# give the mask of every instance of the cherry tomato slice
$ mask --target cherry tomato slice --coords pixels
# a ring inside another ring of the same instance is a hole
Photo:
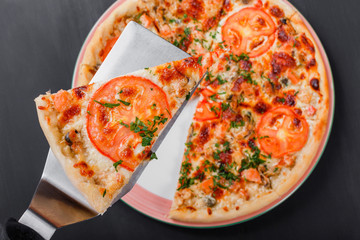
[[[289,107],[279,107],[274,109],[267,112],[261,119],[258,125],[257,129],[257,133],[259,138],[260,148],[265,152],[277,158],[281,157],[289,153],[301,150],[304,146],[308,139],[309,127],[307,121],[303,118],[298,117]]]
[[[226,21],[222,28],[222,37],[226,44],[230,46],[232,52],[238,55],[245,53],[249,55],[249,57],[256,57],[261,55],[265,53],[273,44],[275,40],[275,34],[276,28],[275,24],[269,15],[263,11],[257,8],[249,7],[243,9],[229,17]]]
[[[148,121],[153,122],[155,116],[162,116],[165,118],[171,118],[169,105],[166,95],[162,89],[149,80],[141,77],[133,76],[124,76],[113,79],[99,88],[94,94],[88,105],[87,126],[87,132],[90,139],[94,146],[104,155],[108,157],[115,162],[121,160],[123,161],[121,165],[131,171],[135,169],[141,161],[143,157],[140,153],[136,152],[137,145],[143,141],[140,132],[136,133],[130,130],[129,126],[131,122],[135,122],[136,117],[144,123],[148,125]],[[165,124],[158,124],[158,129],[154,135],[162,129]]]

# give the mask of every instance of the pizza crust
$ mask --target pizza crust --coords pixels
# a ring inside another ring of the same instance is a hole
[[[216,222],[223,221],[244,216],[249,214],[254,215],[258,214],[256,212],[266,207],[272,203],[281,198],[275,191],[270,193],[266,193],[250,201],[246,201],[239,207],[239,211],[233,208],[226,211],[224,209],[220,208],[216,210],[212,210],[211,215],[206,208],[199,209],[195,211],[189,210],[183,210],[171,209],[169,213],[169,217],[175,220],[187,222],[205,223],[210,222]]]
[[[115,8],[105,20],[97,27],[96,23],[94,27],[96,29],[93,35],[88,36],[89,42],[84,52],[84,55],[80,62],[78,78],[75,86],[80,86],[87,85],[93,77],[89,70],[92,66],[96,66],[101,64],[99,57],[100,50],[104,47],[109,36],[113,31],[113,27],[115,22],[118,18],[130,15],[135,15],[138,11],[137,6],[139,1],[135,0],[125,0],[119,7]]]

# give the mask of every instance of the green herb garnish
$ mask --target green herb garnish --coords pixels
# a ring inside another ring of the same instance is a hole
[[[118,173],[117,166],[122,164],[123,162],[123,160],[118,160],[120,161],[115,162],[113,165],[115,169],[116,173],[117,171]]]
[[[124,101],[120,99],[118,99],[116,100],[120,102],[126,106],[130,106],[131,104],[131,103]]]
[[[114,103],[116,104],[112,103],[102,103],[96,100],[93,101],[103,106],[108,108],[112,108],[116,107],[120,105],[119,103]]]

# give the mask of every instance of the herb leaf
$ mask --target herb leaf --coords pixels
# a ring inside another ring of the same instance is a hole
[[[118,101],[122,103],[126,106],[130,106],[131,104],[128,102],[124,101],[120,99],[117,99]]]
[[[122,164],[123,162],[123,160],[118,160],[120,161],[115,162],[113,165],[115,169],[116,173],[117,171],[118,173],[117,166]]]
[[[155,152],[152,152],[150,158],[150,160],[154,159],[158,159],[158,158]]]
[[[116,104],[112,103],[102,103],[96,100],[93,101],[103,106],[108,108],[112,108],[116,107],[120,105],[119,103],[114,103]]]
[[[203,56],[200,56],[197,61],[197,62],[201,67],[202,65],[202,63],[201,63]]]

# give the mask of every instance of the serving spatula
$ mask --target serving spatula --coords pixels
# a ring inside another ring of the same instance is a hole
[[[36,191],[30,204],[28,209],[23,214],[18,223],[15,219],[10,219],[5,226],[4,236],[14,240],[15,233],[18,240],[22,235],[27,237],[22,239],[50,239],[56,230],[67,225],[86,220],[100,215],[89,204],[79,191],[74,187],[67,177],[60,164],[50,149],[47,158],[44,170]],[[164,63],[183,59],[190,56],[189,55],[135,22],[130,22],[121,35],[105,60],[93,78],[91,82],[105,81],[143,68],[156,66]],[[152,147],[152,151],[156,152],[162,141],[187,103],[187,99],[181,106],[173,117],[168,123]],[[147,160],[145,163],[138,167],[127,184],[112,204],[129,192],[147,165]],[[196,88],[195,86],[191,94],[192,95]]]

